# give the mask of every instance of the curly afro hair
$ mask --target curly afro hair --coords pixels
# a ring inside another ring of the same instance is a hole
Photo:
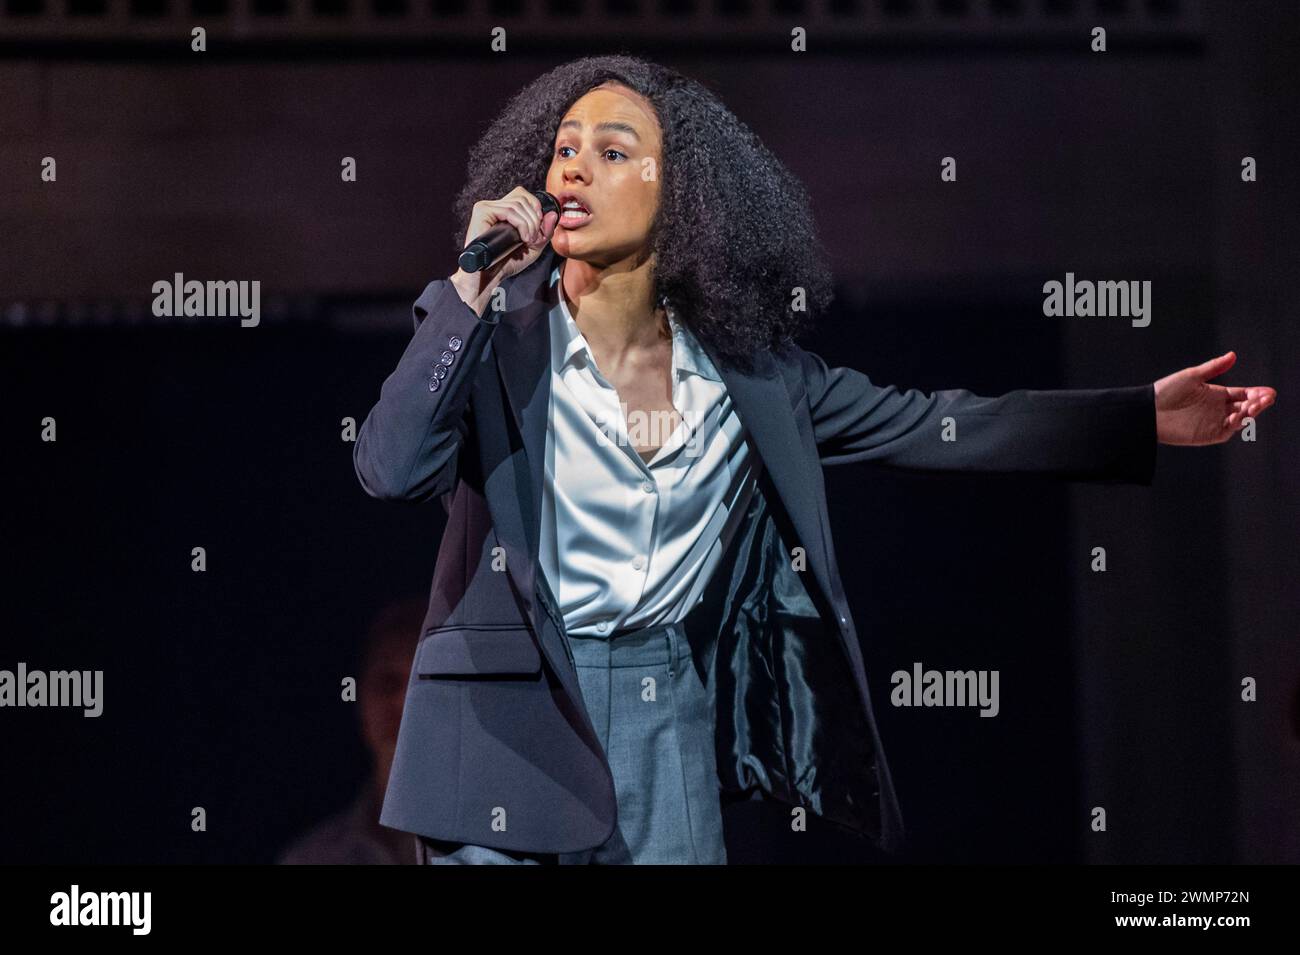
[[[756,352],[782,350],[810,328],[810,316],[825,309],[833,298],[833,283],[804,186],[715,95],[698,82],[655,63],[624,55],[584,57],[550,70],[517,93],[471,151],[466,182],[453,207],[461,228],[452,238],[459,252],[475,201],[502,196],[521,184],[545,183],[558,124],[575,100],[602,83],[615,80],[643,95],[654,108],[662,130],[659,207],[651,230],[656,302],[670,301],[681,321],[728,362],[749,369]],[[792,309],[795,288],[804,289],[803,309]]]

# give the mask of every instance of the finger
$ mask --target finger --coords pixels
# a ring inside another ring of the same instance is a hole
[[[529,242],[529,249],[539,249],[545,246],[548,240],[548,236],[545,229],[544,216],[543,219],[538,225],[533,237]]]
[[[508,201],[521,202],[530,208],[539,205],[538,201],[534,195],[527,189],[521,185],[516,187],[503,198]]]
[[[1245,389],[1245,394],[1238,400],[1242,402],[1248,403],[1262,398],[1262,393],[1248,388]]]
[[[494,201],[486,204],[487,210],[485,229],[503,223],[515,224],[511,216],[513,206],[508,202],[503,201]]]
[[[518,203],[529,224],[529,232],[524,238],[530,245],[535,243],[540,234],[541,224],[541,215],[540,204],[534,195],[519,196]]]
[[[1230,351],[1220,356],[1209,360],[1193,368],[1194,373],[1202,380],[1207,380],[1222,374],[1228,370],[1235,364],[1236,356],[1234,352]]]
[[[1238,402],[1245,401],[1259,401],[1267,398],[1270,403],[1276,398],[1276,390],[1266,386],[1251,386],[1247,387],[1236,386],[1223,389],[1230,400]]]
[[[485,200],[475,204],[468,231],[469,238],[481,236],[484,232],[503,221],[507,221],[504,204],[497,201]]]
[[[1264,410],[1273,404],[1275,397],[1270,389],[1261,389],[1260,392],[1246,401],[1246,415],[1253,417],[1257,415]]]
[[[519,234],[522,241],[526,243],[531,243],[533,234],[534,224],[531,219],[527,205],[518,197],[508,198],[501,203],[504,212],[503,218],[513,226]]]
[[[1267,406],[1259,402],[1245,402],[1237,413],[1238,420],[1243,422],[1248,418],[1254,418]]]
[[[542,248],[548,243],[554,232],[559,218],[559,213],[545,212],[541,214],[535,241],[530,245],[534,248]]]
[[[512,204],[507,210],[507,221],[514,226],[520,237],[525,243],[532,244],[533,224],[528,217],[526,211],[517,204]]]

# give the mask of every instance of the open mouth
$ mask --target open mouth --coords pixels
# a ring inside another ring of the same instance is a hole
[[[580,199],[570,196],[562,197],[560,223],[569,227],[585,223],[591,216],[591,212]]]

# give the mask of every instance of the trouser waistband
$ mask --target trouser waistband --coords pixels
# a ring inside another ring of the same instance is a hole
[[[596,637],[581,635],[568,635],[576,666],[622,667],[664,663],[682,660],[691,656],[692,650],[683,623],[678,622],[617,631],[607,637]]]

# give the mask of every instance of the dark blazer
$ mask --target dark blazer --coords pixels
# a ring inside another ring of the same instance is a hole
[[[355,471],[366,493],[382,500],[419,502],[440,496],[450,515],[436,561],[429,607],[413,666],[381,820],[386,826],[439,839],[532,853],[580,852],[605,842],[617,822],[611,772],[586,711],[555,600],[537,563],[550,377],[546,281],[559,258],[549,246],[529,268],[504,282],[505,308],[480,319],[445,278],[430,282],[413,306],[414,335],[359,431],[354,450]],[[864,835],[888,852],[901,845],[902,820],[873,714],[859,642],[841,583],[827,514],[822,465],[858,462],[922,471],[1049,474],[1088,481],[1151,483],[1156,445],[1153,385],[1093,390],[1016,391],[994,398],[954,389],[927,394],[874,385],[862,372],[836,367],[802,348],[762,354],[749,374],[724,361],[706,344],[764,467],[749,512],[687,623],[716,641],[717,751],[720,788],[728,798],[770,798],[808,811]],[[947,418],[956,423],[956,441],[941,440]],[[802,547],[806,564],[791,559],[795,547]]]

